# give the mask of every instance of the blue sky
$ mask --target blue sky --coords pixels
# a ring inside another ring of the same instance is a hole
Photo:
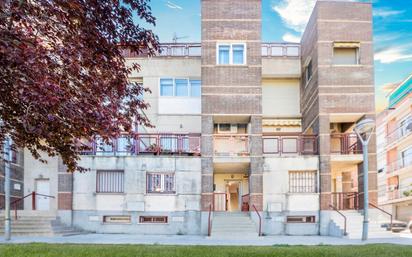
[[[375,68],[375,80],[377,103],[378,109],[382,109],[385,104],[385,96],[393,85],[405,79],[412,71],[412,0],[373,0],[374,26]],[[316,0],[262,0],[262,36],[264,42],[295,42],[299,40]],[[200,0],[151,0],[152,11],[157,19],[157,26],[153,29],[159,37],[161,42],[171,42],[174,35],[182,37],[178,42],[200,42]]]

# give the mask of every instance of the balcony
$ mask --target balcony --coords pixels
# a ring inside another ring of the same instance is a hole
[[[386,142],[387,145],[391,145],[396,143],[409,136],[412,134],[412,117],[408,117],[402,121],[400,125],[393,130],[387,133]]]
[[[244,134],[233,134],[229,135],[225,134],[223,135],[219,134],[215,134],[213,138],[213,150],[215,156],[249,156],[249,139],[248,135]]]
[[[330,149],[331,154],[348,155],[357,154],[361,154],[362,152],[362,145],[360,141],[358,139],[357,135],[353,133],[347,134],[340,134],[334,133],[336,134],[331,134]]]
[[[387,174],[392,176],[395,175],[399,174],[400,172],[405,171],[408,169],[406,168],[412,167],[412,155],[408,155],[403,158],[401,158],[391,163],[386,166],[386,170]]]
[[[388,201],[397,202],[405,200],[411,200],[412,198],[412,185],[404,187],[403,187],[399,189],[395,189],[387,191],[387,197]]]
[[[108,144],[99,139],[98,139],[93,142],[86,144],[90,149],[81,153],[83,155],[106,156],[130,156],[144,154],[153,154],[157,155],[164,154],[200,155],[200,134],[138,134],[135,138],[131,138],[124,136],[114,139]]]
[[[317,137],[313,135],[301,135],[291,134],[289,135],[283,135],[263,136],[263,153],[268,154],[281,156],[300,155],[316,155],[318,151],[317,146]]]

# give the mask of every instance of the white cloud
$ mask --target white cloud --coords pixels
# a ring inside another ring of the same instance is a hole
[[[290,33],[285,33],[282,38],[283,41],[288,42],[296,43],[300,43],[301,39],[299,36],[294,35]]]
[[[316,3],[316,0],[282,0],[278,3],[273,5],[272,8],[275,12],[277,12],[286,26],[298,32],[303,32],[310,17],[310,15]]]
[[[182,7],[170,1],[167,1],[165,5],[170,8],[172,9],[176,9],[180,10],[184,9]]]
[[[386,18],[392,16],[396,16],[401,14],[405,12],[404,10],[393,10],[385,8],[380,8],[378,9],[374,9],[373,11],[373,15],[376,17]]]
[[[378,61],[384,64],[388,64],[396,62],[407,61],[412,61],[412,53],[408,52],[408,49],[404,46],[396,46],[394,47],[390,47],[380,50],[376,51],[375,55],[374,56],[375,61]]]

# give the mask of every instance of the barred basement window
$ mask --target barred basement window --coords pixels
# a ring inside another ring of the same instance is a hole
[[[315,223],[315,216],[287,216],[287,223]]]
[[[168,217],[166,216],[140,216],[139,218],[139,222],[142,223],[168,223]]]
[[[151,193],[175,194],[175,175],[172,173],[147,173],[147,193]]]
[[[122,224],[130,224],[131,222],[131,216],[103,216],[103,222],[105,223]]]
[[[316,171],[289,171],[289,192],[292,193],[316,193],[317,180],[316,175]]]
[[[96,192],[99,193],[123,193],[124,191],[124,171],[120,170],[98,170],[97,172],[96,185]]]

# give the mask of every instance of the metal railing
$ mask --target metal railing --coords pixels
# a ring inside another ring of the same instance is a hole
[[[214,155],[219,156],[248,156],[250,152],[249,149],[249,139],[248,135],[244,134],[215,134],[213,137],[213,143]]]
[[[254,210],[257,214],[259,219],[259,234],[257,235],[262,236],[262,218],[260,214],[255,206],[256,205],[252,205],[252,206]]]
[[[359,208],[359,193],[357,192],[332,192],[331,195],[332,205],[338,209],[339,210],[358,210]]]
[[[348,155],[351,154],[361,154],[362,152],[362,145],[358,138],[356,134],[352,133],[333,133],[335,134],[331,134],[330,149],[331,153],[336,154]]]
[[[313,155],[317,154],[317,136],[313,135],[279,134],[277,135],[264,135],[262,139],[263,141],[263,153],[266,154],[287,155]]]
[[[201,57],[201,43],[161,43],[159,51],[155,57]],[[290,43],[262,43],[261,50],[262,57],[300,57],[301,53],[301,48],[300,44]],[[125,58],[145,57],[147,54],[144,53],[138,54],[130,51],[130,49],[123,49],[122,53]]]
[[[244,194],[246,195],[242,195],[241,199],[242,203],[241,210],[243,212],[248,212],[250,209],[250,204],[249,206],[250,198],[250,194]]]
[[[389,174],[391,174],[401,169],[412,166],[412,154],[408,154],[403,156],[399,159],[390,163],[386,166],[386,172]]]
[[[113,156],[123,156],[145,154],[187,154],[200,155],[200,134],[158,134],[142,133],[133,138],[123,136],[112,140],[109,144],[100,139],[94,141],[86,144],[90,149],[82,152],[82,155]]]
[[[412,117],[410,113],[409,114],[398,120],[405,121],[405,123],[403,124],[398,124],[395,128],[390,131],[387,132],[386,139],[386,144],[389,145],[394,143],[412,134]]]
[[[377,209],[386,214],[390,216],[390,228],[392,231],[393,221],[393,215],[390,213],[382,209],[376,205],[372,203],[369,203],[369,205]]]
[[[334,206],[331,204],[328,206],[337,212],[337,213],[343,217],[344,221],[344,236],[348,235],[347,234],[347,219],[345,215],[341,212]]]
[[[218,193],[214,192],[213,195],[213,211],[227,211],[226,197],[226,193]]]
[[[262,47],[261,52],[263,57],[299,57],[301,53],[300,52],[300,45],[298,44],[284,43],[262,43]]]
[[[10,205],[13,207],[14,211],[14,217],[16,221],[18,219],[17,210],[18,212],[17,204],[22,201],[26,198],[30,196],[32,197],[32,210],[36,210],[36,196],[42,196],[48,198],[52,198],[54,199],[55,197],[50,195],[46,195],[37,193],[34,191],[29,194],[28,194],[23,197],[12,202],[11,203]]]

